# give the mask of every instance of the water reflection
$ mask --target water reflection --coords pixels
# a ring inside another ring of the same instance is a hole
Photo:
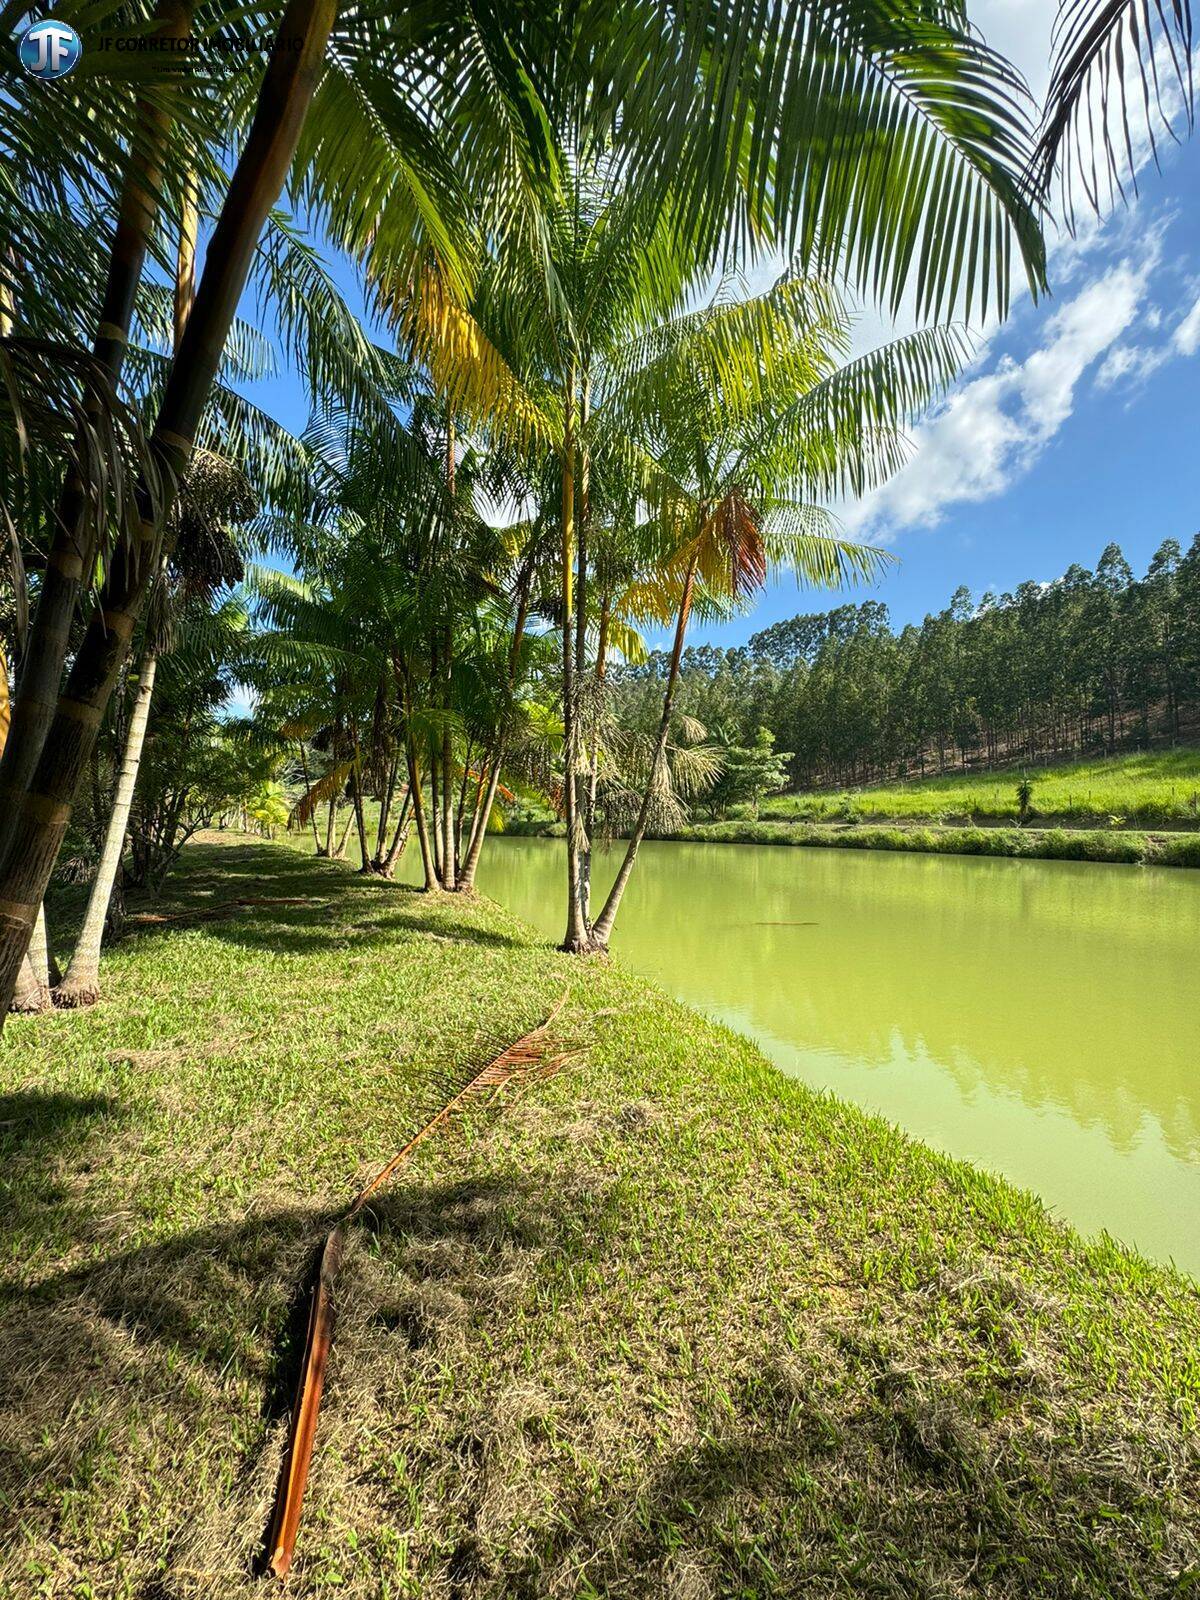
[[[1106,1229],[1146,1250],[1200,1271],[1200,1023],[1193,990],[1200,937],[1200,874],[1119,867],[775,848],[658,844],[645,847],[623,908],[616,946],[620,957],[693,1005],[753,1036],[782,1068],[885,1114],[937,1145],[1007,1173],[1040,1193],[1085,1230]],[[491,840],[480,886],[552,937],[562,932],[560,847],[543,840]],[[618,858],[613,851],[597,863],[598,890],[606,888]]]

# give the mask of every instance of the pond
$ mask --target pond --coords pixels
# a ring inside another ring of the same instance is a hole
[[[979,859],[776,847],[666,844],[644,846],[613,939],[615,954],[687,1003],[753,1038],[781,1070],[888,1117],[930,1144],[994,1170],[1035,1191],[1085,1233],[1100,1230],[1200,1275],[1200,1012],[1196,984],[1200,936],[1200,873],[1069,863]],[[487,842],[479,886],[550,937],[562,936],[565,869],[560,842],[496,837]],[[597,888],[606,889],[619,859],[615,849],[597,858]]]

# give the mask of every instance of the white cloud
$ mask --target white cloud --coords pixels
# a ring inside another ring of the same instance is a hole
[[[1175,349],[1184,356],[1193,356],[1200,348],[1200,294],[1174,331],[1172,342]]]
[[[1121,344],[1113,347],[1099,369],[1096,378],[1096,388],[1107,390],[1120,386],[1127,391],[1139,387],[1168,360],[1169,351],[1161,347],[1153,348],[1127,344]]]
[[[1049,318],[1043,329],[1043,343],[1021,362],[1003,356],[994,370],[968,380],[916,431],[912,458],[896,477],[847,511],[844,519],[853,531],[885,540],[904,528],[936,526],[952,504],[980,501],[1001,493],[1026,471],[1071,415],[1078,386],[1086,371],[1111,350],[1135,321],[1158,257],[1157,241],[1151,238],[1142,261],[1124,260],[1087,285]]]
[[[1190,357],[1200,351],[1200,295],[1178,323],[1168,339],[1156,345],[1119,344],[1112,348],[1097,374],[1096,383],[1098,388],[1105,390],[1120,386],[1127,392],[1136,390],[1175,356]],[[1140,319],[1146,331],[1155,332],[1161,328],[1163,319],[1157,308],[1153,307]]]

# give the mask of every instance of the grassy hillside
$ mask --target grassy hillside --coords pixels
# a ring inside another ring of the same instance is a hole
[[[1192,1283],[1103,1241],[1088,1245],[1049,1217],[1037,1199],[916,1145],[888,1126],[779,1076],[752,1047],[619,970],[562,957],[488,902],[425,897],[278,846],[238,843],[190,848],[169,914],[253,896],[298,900],[143,927],[112,954],[106,1000],[93,1011],[11,1022],[0,1058],[0,1173],[5,1211],[0,1371],[0,1595],[235,1600],[264,1592],[253,1576],[286,1427],[312,1255],[330,1216],[436,1103],[448,1071],[487,1039],[512,1039],[571,988],[556,1031],[587,1051],[554,1082],[490,1107],[431,1144],[352,1236],[339,1288],[340,1317],[291,1594],[459,1600],[508,1597],[1127,1596],[1183,1594],[1200,1558],[1200,1294]]]
[[[1200,748],[1189,747],[1049,766],[955,775],[862,789],[832,791],[773,798],[763,806],[762,816],[813,821],[1015,821],[1019,814],[1017,787],[1023,776],[1032,784],[1033,822],[1044,825],[1069,824],[1147,828],[1200,826]]]

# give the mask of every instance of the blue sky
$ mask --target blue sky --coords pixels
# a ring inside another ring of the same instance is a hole
[[[1025,579],[1050,580],[1075,561],[1091,567],[1106,543],[1115,539],[1138,572],[1166,536],[1186,545],[1200,528],[1200,191],[1200,136],[1162,152],[1162,171],[1143,165],[1138,199],[1099,222],[1087,220],[1074,240],[1064,232],[1050,244],[1051,294],[1035,305],[1022,290],[1005,325],[980,332],[975,360],[946,399],[912,434],[910,462],[895,479],[862,502],[837,508],[848,532],[886,547],[897,561],[874,586],[844,593],[801,591],[790,578],[772,585],[751,613],[703,630],[712,642],[736,644],[775,620],[867,595],[887,602],[895,623],[914,621],[944,606],[960,583],[976,594],[1009,590]],[[1054,7],[1049,0],[972,0],[970,14],[990,42],[1022,68],[1036,97],[1044,92]],[[255,387],[254,398],[295,430],[304,427],[306,407],[293,379],[285,375]],[[892,332],[866,311],[858,342],[864,348]],[[349,270],[336,274],[353,300]]]
[[[1082,243],[1062,242],[1052,253],[1052,294],[1036,306],[1024,295],[1005,325],[989,338],[944,405],[913,434],[911,459],[902,473],[866,501],[841,509],[848,530],[888,548],[898,562],[871,590],[902,624],[943,606],[956,586],[1001,592],[1028,578],[1048,581],[1075,561],[1090,567],[1110,539],[1120,544],[1134,568],[1140,571],[1165,536],[1186,545],[1200,528],[1200,265],[1200,141],[1194,141],[1142,175],[1141,198],[1127,211],[1115,212]],[[823,609],[828,600],[787,580],[776,584],[750,615],[708,632],[715,641],[739,643],[754,629],[800,610]]]

